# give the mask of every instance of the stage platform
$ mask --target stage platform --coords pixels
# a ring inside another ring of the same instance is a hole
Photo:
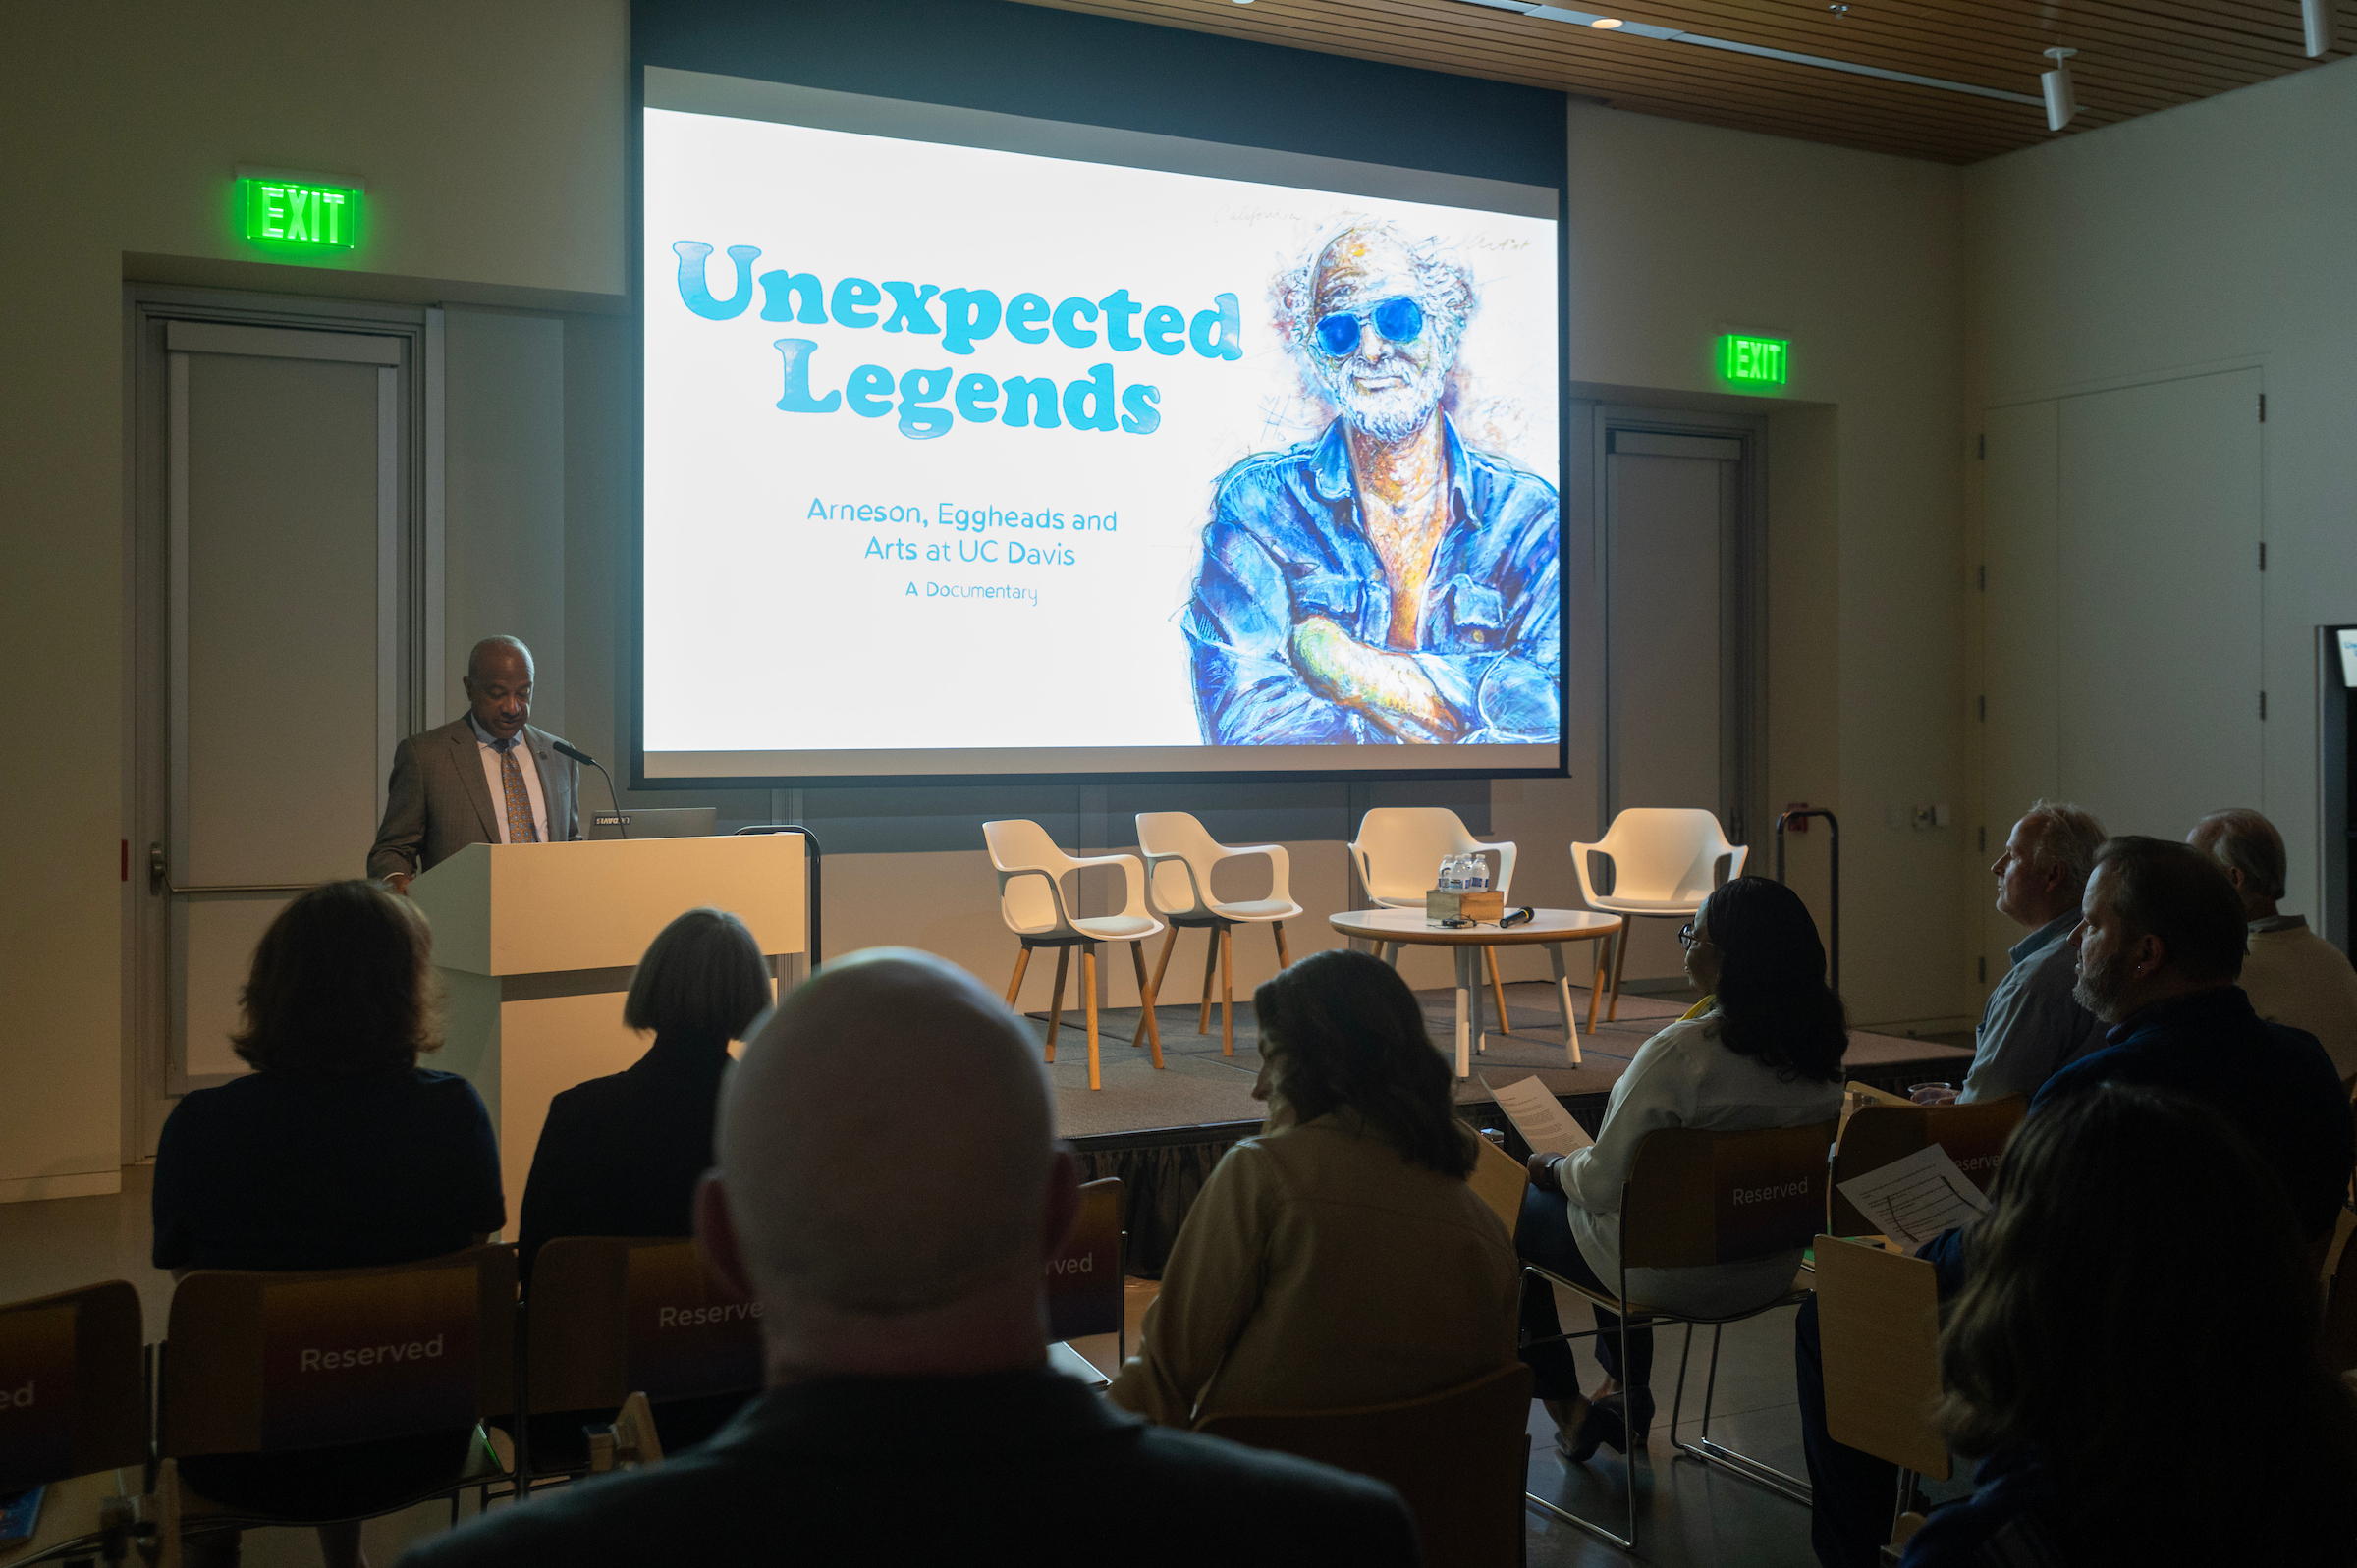
[[[1212,1007],[1209,1034],[1197,1032],[1198,1005],[1167,1003],[1156,1009],[1166,1067],[1157,1073],[1144,1047],[1126,1044],[1140,1017],[1136,1007],[1100,1012],[1101,1091],[1088,1090],[1084,1021],[1068,1010],[1050,1068],[1061,1133],[1079,1155],[1083,1180],[1118,1175],[1127,1187],[1126,1271],[1158,1277],[1183,1214],[1221,1155],[1234,1142],[1257,1131],[1262,1109],[1250,1093],[1259,1069],[1256,1029],[1248,999],[1237,999],[1233,1057],[1223,1056],[1218,1006]],[[1573,1000],[1582,1024],[1582,1066],[1569,1068],[1551,984],[1513,983],[1506,987],[1512,1036],[1493,1035],[1456,1092],[1461,1114],[1476,1126],[1506,1130],[1509,1153],[1526,1154],[1483,1081],[1511,1082],[1536,1074],[1591,1133],[1600,1125],[1613,1087],[1644,1041],[1685,1010],[1692,1000],[1622,995],[1618,1018],[1585,1031],[1587,992],[1574,989]],[[1892,1091],[1926,1079],[1959,1082],[1972,1054],[1968,1048],[1859,1031],[1851,1034],[1847,1077]],[[1435,1041],[1453,1037],[1453,992],[1418,993]],[[1029,1014],[1045,1047],[1047,1014]]]

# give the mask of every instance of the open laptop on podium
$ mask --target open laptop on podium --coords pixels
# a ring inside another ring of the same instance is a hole
[[[584,833],[591,840],[624,838],[642,839],[715,836],[717,829],[717,808],[709,806],[681,808],[631,808],[620,811],[610,810],[591,813]]]

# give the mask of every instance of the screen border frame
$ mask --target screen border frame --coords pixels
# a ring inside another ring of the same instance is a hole
[[[644,125],[646,70],[651,67],[715,75],[695,67],[667,65],[640,52],[634,36],[628,76],[625,138],[626,286],[629,297],[630,438],[625,444],[628,547],[616,586],[622,659],[620,727],[627,736],[628,787],[634,791],[894,787],[919,786],[1160,784],[1195,782],[1229,784],[1312,784],[1571,778],[1572,571],[1560,571],[1558,761],[1551,767],[1465,767],[1219,770],[1074,770],[1032,772],[648,776],[644,738],[644,495],[646,279],[644,269]],[[1572,454],[1569,365],[1570,195],[1567,177],[1557,183],[1556,247],[1557,348],[1559,555],[1569,545]],[[1121,130],[1043,114],[1030,117],[1092,129]]]

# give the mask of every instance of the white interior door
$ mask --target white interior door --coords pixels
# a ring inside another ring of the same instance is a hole
[[[402,725],[404,338],[174,320],[166,327],[168,699],[168,824],[161,860],[170,906],[170,1037],[172,1092],[244,1070],[228,1045],[255,941],[295,890],[360,872]]]
[[[1727,438],[1614,430],[1607,461],[1608,598],[1606,820],[1630,806],[1706,808],[1730,825],[1738,802],[1738,502],[1742,442]],[[1624,975],[1629,980],[1673,977],[1682,972],[1672,922],[1637,921]]]
[[[2061,400],[2059,407],[2060,622],[2057,718],[2059,788],[2100,815],[2111,832],[2180,838],[2208,809],[2262,803],[2262,466],[2258,370],[2187,378]]]

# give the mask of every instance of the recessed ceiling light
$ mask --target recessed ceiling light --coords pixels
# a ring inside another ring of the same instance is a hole
[[[1592,28],[1603,29],[1615,29],[1623,26],[1623,20],[1615,18],[1600,17],[1593,20],[1589,25]]]

